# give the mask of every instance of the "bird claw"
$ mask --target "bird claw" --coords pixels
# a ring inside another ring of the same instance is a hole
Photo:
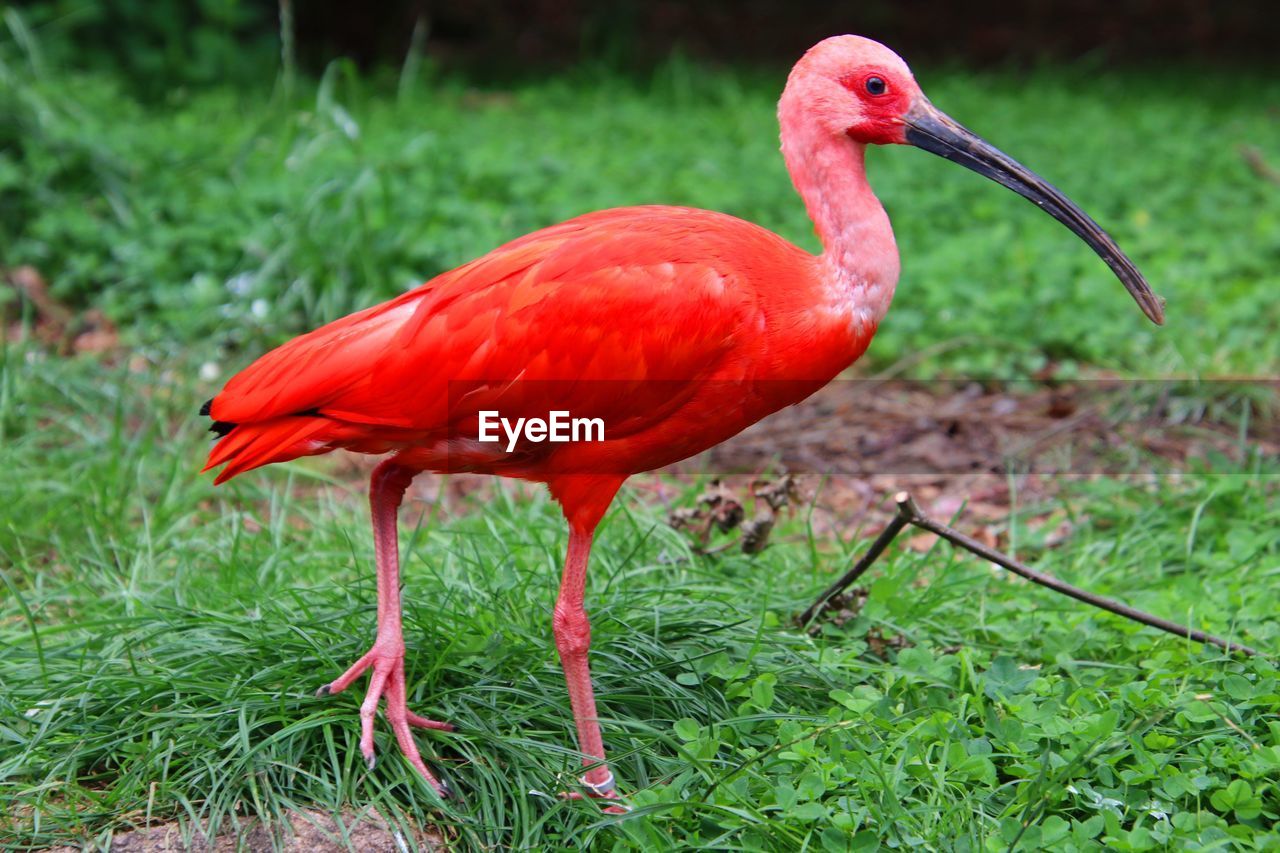
[[[373,736],[374,719],[379,702],[385,698],[385,713],[403,755],[443,800],[456,796],[451,787],[436,776],[427,766],[421,757],[410,730],[411,726],[451,732],[456,729],[450,724],[429,719],[411,712],[407,709],[402,646],[388,648],[379,642],[337,679],[319,688],[314,695],[321,697],[339,694],[366,670],[370,670],[370,683],[360,710],[361,722],[360,746],[368,770],[372,771],[376,764]]]

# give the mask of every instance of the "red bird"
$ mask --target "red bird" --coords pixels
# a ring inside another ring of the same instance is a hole
[[[524,236],[392,300],[330,323],[264,355],[234,378],[202,410],[220,436],[204,470],[224,465],[216,483],[260,466],[339,449],[389,456],[373,470],[370,489],[378,591],[378,632],[370,650],[318,694],[340,693],[368,669],[371,679],[361,710],[363,755],[373,764],[373,724],[380,698],[404,756],[443,797],[450,792],[421,760],[409,727],[452,728],[407,710],[398,575],[397,509],[410,482],[418,472],[480,472],[547,483],[569,523],[568,551],[552,622],[583,756],[585,795],[612,799],[618,796],[605,757],[587,661],[591,630],[582,603],[593,532],[625,478],[699,453],[820,388],[862,355],[889,306],[900,271],[890,222],[865,178],[864,153],[868,144],[912,144],[980,173],[1035,202],[1100,254],[1152,322],[1163,322],[1163,304],[1108,235],[1059,191],[940,112],[925,98],[904,61],[879,43],[849,35],[826,39],[808,51],[792,70],[778,106],[783,157],[824,247],[816,257],[761,227],[726,214],[682,207],[648,206],[597,211]],[[603,440],[547,441],[532,429],[492,442],[496,419],[545,418],[555,410],[600,420]]]

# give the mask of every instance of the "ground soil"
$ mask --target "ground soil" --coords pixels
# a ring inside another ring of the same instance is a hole
[[[175,823],[159,824],[151,827],[116,833],[110,841],[110,853],[225,853],[271,851],[286,853],[336,853],[353,850],[363,853],[400,853],[410,848],[403,835],[390,827],[376,814],[358,815],[348,810],[336,815],[314,810],[304,810],[291,814],[283,845],[274,847],[270,830],[253,820],[212,839],[199,835],[193,840]],[[414,840],[418,850],[446,849],[443,837],[431,831],[420,831]],[[72,853],[79,848],[62,847],[53,849],[48,853]]]

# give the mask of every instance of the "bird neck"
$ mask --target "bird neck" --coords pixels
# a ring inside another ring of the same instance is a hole
[[[823,278],[833,300],[850,308],[864,325],[877,326],[889,307],[899,273],[899,258],[889,219],[866,179],[865,146],[845,137],[835,136],[817,122],[803,104],[784,94],[779,106],[783,155],[792,180],[807,209],[823,247],[820,262]]]

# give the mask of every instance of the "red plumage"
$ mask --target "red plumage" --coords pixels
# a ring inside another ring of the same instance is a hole
[[[627,473],[654,468],[705,449],[770,412],[806,396],[857,357],[874,326],[855,334],[842,319],[815,316],[812,305],[823,286],[814,257],[758,226],[726,215],[688,208],[640,207],[597,212],[525,236],[388,302],[343,318],[278,347],[235,376],[211,403],[211,417],[236,426],[212,449],[206,468],[226,464],[218,483],[258,466],[339,448],[369,453],[404,451],[424,469],[482,471],[538,479],[557,472],[605,471]],[[546,416],[549,406],[604,420],[607,441],[591,446],[522,445],[520,454],[459,452],[457,438],[477,435],[477,412],[494,409],[512,417]],[[791,347],[774,345],[806,338],[805,359]]]

